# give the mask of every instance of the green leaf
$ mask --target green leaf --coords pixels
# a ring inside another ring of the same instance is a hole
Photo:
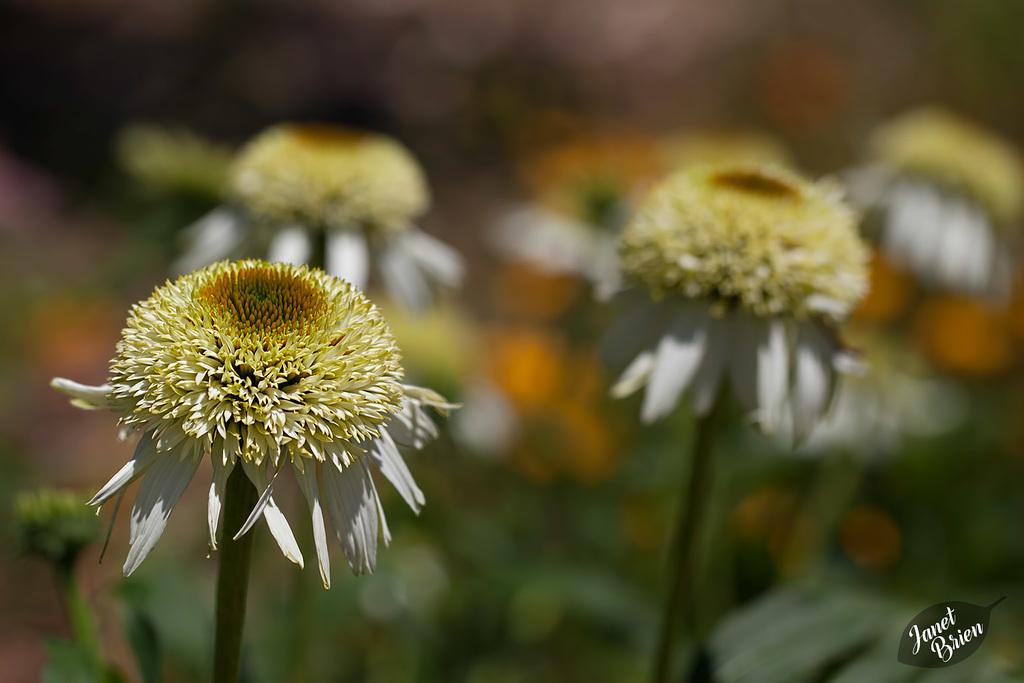
[[[142,611],[128,607],[126,611],[124,627],[126,635],[135,656],[143,683],[159,683],[161,670],[161,653],[157,631],[150,617]]]
[[[105,676],[103,670],[89,649],[75,642],[59,639],[46,639],[47,660],[42,676],[43,683],[96,683],[104,680]]]
[[[907,632],[902,626],[912,612],[898,598],[848,585],[825,584],[786,586],[771,592],[725,619],[709,640],[716,683],[725,683],[951,683],[963,681],[974,683],[1007,683],[1016,679],[1008,674],[1005,663],[983,651],[965,662],[968,645],[977,649],[973,639],[956,650],[960,666],[924,671],[901,663]],[[998,601],[984,608],[961,602],[941,603],[918,614],[908,626],[941,623],[944,615],[949,621],[948,606],[955,612],[954,632],[965,623],[982,623],[987,634],[989,614]],[[897,661],[897,643],[900,647],[901,660]]]

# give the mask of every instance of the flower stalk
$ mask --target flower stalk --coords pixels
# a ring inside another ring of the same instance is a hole
[[[68,619],[75,641],[81,645],[90,655],[93,661],[98,665],[102,662],[101,651],[95,616],[91,607],[81,592],[74,570],[74,561],[56,563],[58,581]]]
[[[220,543],[220,555],[217,584],[215,646],[213,680],[229,683],[239,680],[241,648],[245,617],[248,585],[254,534],[245,534],[237,539],[231,537],[235,530],[241,529],[258,498],[256,489],[246,476],[241,466],[237,466],[228,477],[225,494],[224,511],[226,532]]]
[[[689,465],[689,474],[686,480],[684,496],[679,505],[679,515],[675,527],[673,544],[669,561],[669,591],[666,599],[655,662],[653,680],[657,683],[666,683],[672,679],[672,657],[678,629],[691,607],[697,564],[697,547],[711,485],[712,459],[716,432],[720,425],[724,401],[721,395],[707,415],[697,418],[695,443]]]

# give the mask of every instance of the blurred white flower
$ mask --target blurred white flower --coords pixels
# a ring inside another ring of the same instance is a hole
[[[415,227],[413,221],[429,207],[429,193],[422,169],[406,148],[387,136],[330,125],[294,124],[270,128],[243,147],[234,160],[228,183],[228,204],[206,216],[189,229],[190,248],[178,263],[179,270],[190,269],[233,254],[246,231],[255,231],[267,244],[267,260],[297,265],[321,261],[328,272],[366,290],[374,269],[394,299],[414,311],[431,306],[437,287],[458,287],[465,271],[461,256],[450,246]]]
[[[847,178],[852,198],[863,206],[880,210],[882,222],[879,242],[895,263],[908,267],[928,286],[970,294],[1006,297],[1011,286],[1012,272],[1009,232],[1017,227],[1024,211],[1024,172],[1018,154],[1008,142],[943,110],[922,108],[906,114],[881,127],[871,138],[872,164],[851,171]]]

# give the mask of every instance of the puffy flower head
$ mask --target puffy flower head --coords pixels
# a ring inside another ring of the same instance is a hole
[[[867,289],[867,251],[856,232],[857,215],[842,202],[836,189],[828,182],[813,183],[779,166],[746,164],[700,166],[678,171],[655,187],[640,206],[622,236],[620,248],[623,271],[627,279],[647,287],[655,298],[670,296],[710,299],[723,309],[736,305],[758,317],[785,315],[839,319],[846,316]]]
[[[399,444],[419,449],[439,434],[425,409],[428,405],[443,414],[455,406],[430,389],[402,384],[400,358],[393,336],[379,311],[352,285],[317,270],[281,263],[247,261],[217,263],[159,287],[150,298],[133,307],[105,385],[89,386],[59,377],[50,382],[82,408],[109,408],[120,414],[124,433],[141,432],[133,457],[91,500],[90,505],[100,505],[142,478],[132,511],[125,576],[135,570],[159,540],[171,512],[208,453],[214,470],[207,509],[211,548],[215,550],[228,477],[239,466],[259,493],[259,500],[235,538],[247,532],[262,517],[285,556],[301,566],[304,560],[286,519],[272,497],[276,480],[285,464],[290,464],[309,506],[320,573],[326,588],[331,584],[327,531],[332,528],[355,574],[375,570],[378,539],[388,544],[390,535],[371,472],[378,469],[416,513],[425,499],[400,455]]]
[[[226,461],[234,454],[259,465],[268,457],[276,462],[280,449],[287,448],[294,456],[324,459],[324,444],[339,440],[361,441],[379,436],[381,423],[399,410],[402,397],[400,356],[385,321],[376,308],[352,286],[320,271],[283,264],[248,261],[218,263],[158,288],[150,298],[134,306],[112,365],[110,402],[128,427],[152,433],[161,451],[183,440],[193,456],[208,451]]]
[[[954,191],[967,195],[983,206],[999,224],[1014,221],[1024,213],[1024,171],[1017,152],[1010,143],[991,133],[946,111],[932,108],[924,108],[904,114],[877,130],[870,143],[873,156],[884,165],[900,173],[922,177]]]
[[[97,539],[100,533],[98,520],[86,504],[86,498],[70,492],[43,489],[19,494],[14,501],[14,515],[20,544],[25,551],[47,558],[61,565],[69,566],[84,548]]]
[[[429,193],[423,171],[408,150],[392,138],[379,134],[324,124],[288,124],[271,128],[258,136],[241,150],[233,165],[229,183],[230,195],[255,218],[282,225],[297,223],[308,227],[330,230],[375,230],[390,231],[404,229],[429,206]]]

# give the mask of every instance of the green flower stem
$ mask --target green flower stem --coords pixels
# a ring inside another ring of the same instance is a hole
[[[57,572],[65,607],[75,640],[89,652],[97,664],[102,661],[99,639],[95,616],[90,605],[81,593],[74,569],[74,559],[64,563],[58,563]]]
[[[697,563],[696,556],[697,539],[702,523],[711,486],[712,458],[714,439],[725,401],[720,396],[712,410],[696,422],[696,439],[690,462],[690,470],[684,499],[680,503],[669,567],[669,591],[666,602],[655,663],[653,680],[657,683],[665,683],[672,679],[672,658],[678,626],[684,613],[690,609]]]
[[[246,476],[240,464],[236,464],[227,481],[225,489],[223,538],[220,543],[220,559],[217,582],[216,625],[213,679],[219,683],[232,683],[239,680],[241,644],[245,617],[248,582],[254,536],[251,532],[236,540],[231,537],[241,528],[258,500],[257,491]]]

